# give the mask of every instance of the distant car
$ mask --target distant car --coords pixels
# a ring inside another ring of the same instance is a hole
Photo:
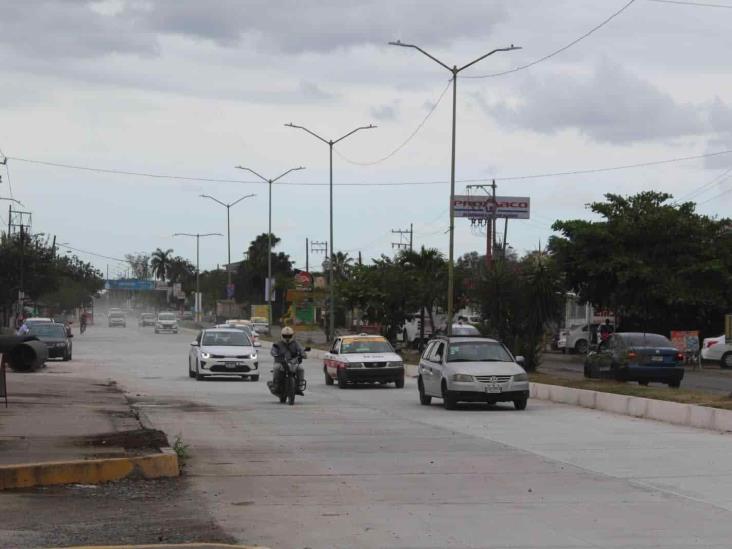
[[[259,340],[259,336],[257,332],[251,325],[237,324],[230,324],[220,324],[215,327],[217,328],[236,329],[245,332],[249,336],[253,343],[253,347],[261,347],[261,341]]]
[[[522,366],[524,357],[514,357],[502,343],[493,339],[482,337],[454,336],[439,336],[428,344],[420,359],[418,371],[418,387],[420,403],[425,406],[431,404],[432,398],[441,398],[446,409],[454,409],[459,401],[491,403],[500,402],[512,402],[517,410],[525,410],[529,396],[529,385],[527,373]]]
[[[201,331],[191,344],[188,368],[190,377],[200,380],[210,376],[235,376],[249,379],[253,381],[258,381],[260,376],[258,365],[258,355],[248,335],[241,330],[232,328],[214,328]]]
[[[162,312],[157,315],[157,318],[155,324],[155,333],[158,334],[163,332],[178,333],[178,324],[176,314],[172,312]]]
[[[727,344],[725,336],[720,336],[713,338],[704,338],[702,346],[701,357],[705,360],[718,362],[721,369],[728,369],[732,368],[732,342]]]
[[[251,321],[253,326],[258,334],[263,334],[270,335],[270,327],[268,319],[264,317],[252,317]]]
[[[612,334],[607,340],[599,345],[598,350],[589,353],[585,362],[584,375],[588,378],[608,378],[620,381],[636,381],[642,385],[647,385],[651,382],[665,383],[674,388],[678,388],[684,376],[684,355],[677,350],[669,339],[662,335],[649,333],[622,332]]]
[[[32,325],[37,324],[45,324],[54,323],[54,319],[43,317],[33,317],[25,319],[26,326],[30,329]]]
[[[156,315],[153,313],[142,313],[138,321],[138,324],[140,327],[155,326],[156,322]]]
[[[59,358],[64,361],[68,361],[72,359],[72,344],[70,338],[74,336],[68,334],[66,327],[62,323],[34,322],[30,328],[29,335],[33,335],[46,344],[48,352],[48,358]]]
[[[187,311],[183,311],[180,316],[181,320],[193,320],[193,314],[191,311],[185,310]]]
[[[452,329],[452,336],[473,336],[480,337],[481,335],[480,331],[474,326],[470,324],[465,324],[460,322],[453,324]]]
[[[110,311],[108,318],[108,327],[112,327],[117,326],[126,327],[126,317],[124,312],[118,310],[116,311]]]
[[[325,356],[323,367],[326,385],[333,385],[336,379],[340,388],[344,389],[350,384],[365,383],[387,383],[394,382],[397,388],[404,388],[405,373],[403,361],[384,337],[375,335],[368,335],[364,333],[356,336],[352,335],[337,338],[329,351]]]

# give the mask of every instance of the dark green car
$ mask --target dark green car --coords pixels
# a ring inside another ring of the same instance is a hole
[[[74,336],[69,334],[64,324],[56,323],[36,323],[30,327],[29,335],[35,336],[42,342],[46,344],[48,352],[48,358],[59,358],[64,361],[68,361],[72,359],[72,344],[70,338]]]
[[[636,381],[643,386],[651,382],[667,383],[670,387],[678,388],[684,376],[683,356],[673,345],[669,339],[659,334],[626,332],[612,334],[607,341],[601,343],[596,351],[589,353],[585,362],[584,375],[588,378],[606,378],[621,381]]]

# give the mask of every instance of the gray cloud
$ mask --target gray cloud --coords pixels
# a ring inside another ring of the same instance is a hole
[[[595,68],[594,73],[587,77],[563,75],[525,79],[517,92],[521,99],[516,105],[502,102],[492,105],[483,105],[485,110],[504,126],[549,134],[568,129],[574,129],[596,141],[617,144],[674,138],[708,132],[707,115],[708,107],[676,102],[672,96],[615,63],[603,59]]]
[[[375,106],[370,109],[370,113],[373,118],[382,121],[392,121],[396,120],[397,116],[397,106],[394,104],[391,105],[387,104]]]

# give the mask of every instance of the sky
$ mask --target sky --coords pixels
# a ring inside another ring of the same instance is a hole
[[[272,185],[272,230],[300,269],[305,267],[306,240],[329,240],[329,146],[286,122],[304,126],[327,139],[336,139],[357,127],[373,124],[378,128],[359,131],[335,146],[333,161],[335,249],[368,259],[394,253],[395,230],[414,228],[414,245],[448,250],[452,103],[451,73],[416,50],[388,45],[395,40],[418,45],[449,66],[462,66],[492,50],[514,45],[523,49],[496,53],[460,73],[457,83],[456,194],[465,194],[465,180],[497,181],[497,195],[531,197],[531,219],[508,222],[508,244],[523,253],[546,245],[555,219],[593,218],[586,205],[610,193],[628,194],[652,189],[697,202],[699,212],[725,218],[732,207],[732,154],[701,156],[732,149],[732,81],[728,53],[732,48],[732,0],[688,2],[630,0],[312,0],[170,0],[11,0],[4,2],[0,24],[0,152],[10,159],[0,169],[0,196],[19,199],[33,215],[33,231],[56,236],[58,242],[89,253],[77,254],[116,278],[126,268],[113,258],[167,247],[195,262],[195,239],[171,236],[177,232],[226,234],[226,209],[200,194],[230,203],[247,194],[257,194],[231,208],[232,260],[240,260],[250,241],[268,227],[268,187],[235,166],[244,165],[269,178],[294,167],[305,166]],[[485,239],[464,219],[455,220],[455,254],[485,250]],[[226,237],[201,239],[201,270],[226,263]],[[164,178],[63,168],[37,162],[172,176]],[[594,170],[689,157],[694,159],[609,171]],[[7,223],[7,202],[0,202],[0,223]],[[311,266],[324,258],[311,253]]]

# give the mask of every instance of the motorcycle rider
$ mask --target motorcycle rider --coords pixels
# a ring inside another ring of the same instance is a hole
[[[281,341],[274,343],[271,352],[275,362],[273,370],[273,386],[278,393],[281,389],[284,368],[289,360],[296,357],[306,358],[305,351],[294,338],[294,331],[290,326],[285,326],[281,331]],[[305,383],[304,369],[300,363],[297,368],[297,383],[296,394],[300,395],[304,395],[303,391]]]

